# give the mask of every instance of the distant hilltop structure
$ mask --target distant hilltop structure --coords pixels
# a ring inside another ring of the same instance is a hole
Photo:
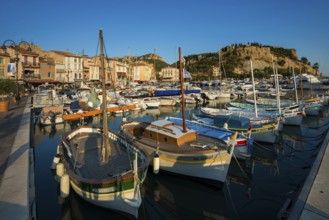
[[[166,62],[162,57],[156,54],[152,53],[148,54],[147,54],[140,56],[125,56],[121,59],[124,61],[128,62],[130,57],[131,60],[138,60],[151,61],[155,60],[157,61]]]

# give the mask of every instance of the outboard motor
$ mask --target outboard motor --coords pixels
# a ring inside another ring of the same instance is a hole
[[[49,111],[48,115],[50,118],[51,124],[55,124],[56,120],[56,115],[53,111]]]

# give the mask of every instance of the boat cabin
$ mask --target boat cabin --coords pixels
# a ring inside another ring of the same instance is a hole
[[[153,140],[154,141],[179,147],[190,141],[194,141],[197,139],[197,135],[196,131],[189,129],[188,128],[186,132],[183,132],[183,128],[180,124],[176,124],[167,120],[160,120],[158,121],[152,122],[150,125],[145,128],[144,134],[144,138],[148,138]]]

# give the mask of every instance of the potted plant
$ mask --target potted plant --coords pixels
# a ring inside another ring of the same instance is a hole
[[[9,95],[15,91],[16,85],[14,81],[9,79],[0,79],[0,97],[1,95],[0,104],[0,112],[5,112],[9,110]]]

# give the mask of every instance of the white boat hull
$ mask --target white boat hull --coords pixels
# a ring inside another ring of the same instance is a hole
[[[190,177],[213,181],[221,182],[225,181],[232,155],[233,151],[229,154],[221,155],[220,152],[213,153],[208,155],[201,154],[197,154],[189,155],[171,153],[169,152],[159,151],[158,153],[160,160],[160,169],[169,172]],[[151,154],[152,156],[155,152],[154,148],[149,147],[145,144],[143,148]],[[205,158],[206,156],[207,158],[206,162],[201,162],[201,158]]]

